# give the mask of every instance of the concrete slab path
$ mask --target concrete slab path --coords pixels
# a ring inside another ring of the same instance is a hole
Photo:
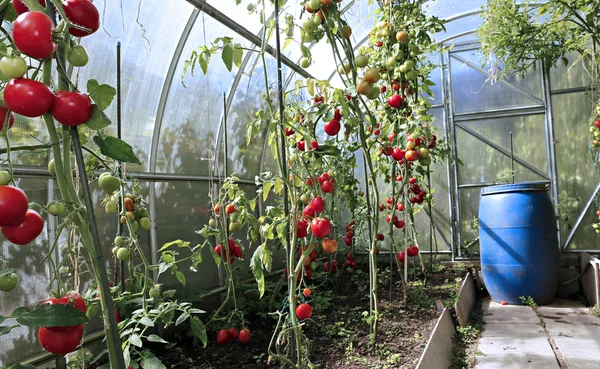
[[[478,344],[477,369],[520,369],[524,368],[565,369],[600,369],[600,319],[592,315],[584,305],[576,301],[558,300],[551,305],[538,308],[539,317],[531,307],[499,304],[489,299],[483,302],[484,330]]]

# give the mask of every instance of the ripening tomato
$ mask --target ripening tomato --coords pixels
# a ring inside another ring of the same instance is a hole
[[[400,263],[403,263],[405,259],[405,255],[403,251],[402,251],[397,254],[397,258]]]
[[[4,124],[6,120],[6,114],[8,113],[8,109],[4,107],[0,106],[0,131],[2,131],[4,127]],[[15,118],[14,120],[14,116],[11,112],[10,116],[8,129],[12,128],[14,124]]]
[[[415,161],[419,159],[419,154],[417,151],[413,150],[407,150],[405,154],[405,156],[406,160],[411,161]]]
[[[59,305],[70,305],[85,313],[87,312],[87,308],[86,303],[83,297],[78,293],[73,291],[62,297],[52,297],[47,299],[42,302],[42,304]],[[57,332],[61,331],[65,331],[74,328],[71,326],[64,326],[60,327],[47,327],[49,330]]]
[[[23,2],[23,0],[12,0],[12,4],[17,14],[18,15],[22,15],[21,14],[29,11],[29,9]],[[45,0],[37,0],[39,4],[45,7],[46,5]]]
[[[25,245],[35,240],[41,233],[44,227],[44,222],[41,216],[36,211],[29,209],[20,223],[14,226],[5,226],[0,229],[5,238],[11,242],[18,245]]]
[[[54,95],[49,87],[43,83],[34,80],[23,78],[11,80],[6,86],[4,92],[4,98],[7,108],[13,112],[28,117],[37,117],[42,115],[51,110],[54,100]]]
[[[221,345],[227,344],[230,342],[230,338],[231,338],[228,330],[224,329],[222,329],[218,332],[216,340],[218,344]]]
[[[125,198],[124,203],[125,201],[125,207],[127,212],[133,212],[135,207],[134,204],[133,199],[129,198]]]
[[[336,252],[338,248],[338,242],[335,240],[325,238],[322,242],[322,247],[324,252],[328,254],[331,254]]]
[[[307,205],[303,210],[303,216],[307,218],[312,218],[315,216],[315,212],[314,208],[310,205]]]
[[[14,21],[12,34],[14,43],[18,50],[27,55],[33,58],[42,59],[48,58],[53,54],[57,47],[56,43],[53,42],[52,35],[54,24],[48,15],[44,13],[35,11],[33,12],[30,11],[22,14]]]
[[[310,205],[315,212],[318,213],[322,212],[324,209],[325,203],[324,205],[324,200],[320,197],[316,196],[318,197],[314,197]]]
[[[296,308],[296,314],[298,318],[298,319],[303,320],[310,319],[312,315],[312,308],[309,304],[303,303],[305,304],[299,304]]]
[[[309,297],[310,296],[312,291],[308,288],[305,288],[302,293],[304,293],[302,294],[306,297]]]
[[[239,338],[239,334],[236,328],[234,327],[232,327],[228,330],[230,338],[234,340]]]
[[[40,327],[38,331],[38,339],[43,348],[50,353],[57,355],[65,355],[75,350],[80,343],[83,337],[84,325],[82,324],[72,327],[65,331],[53,331],[47,328]]]
[[[419,254],[419,250],[418,246],[411,246],[407,248],[407,255],[410,257],[414,257],[418,255]]]
[[[398,94],[394,94],[388,98],[388,103],[390,106],[391,107],[397,109],[401,107],[403,103],[403,98]]]
[[[392,153],[392,157],[393,159],[398,161],[404,159],[405,155],[405,151],[399,148],[394,148]]]
[[[239,333],[239,339],[242,344],[246,344],[250,342],[251,340],[251,333],[250,329],[241,329]]]
[[[97,8],[88,0],[65,0],[63,3],[63,7],[66,15],[70,22],[74,24],[91,30],[91,32],[78,29],[72,27],[68,29],[70,34],[76,37],[84,37],[92,34],[98,30],[100,26],[100,17]]]
[[[55,95],[54,103],[52,109],[52,114],[55,119],[62,124],[69,126],[78,126],[87,122],[91,118],[93,110],[92,101],[88,95],[80,92],[76,92],[58,91]]]
[[[325,122],[324,129],[325,133],[330,136],[336,136],[339,132],[341,128],[341,124],[340,124],[339,120],[334,119],[330,121],[326,123]]]
[[[324,238],[330,234],[331,230],[331,224],[328,218],[314,218],[311,222],[311,230],[314,236],[318,238]]]
[[[23,220],[28,210],[28,199],[25,193],[18,188],[10,186],[0,186],[0,227],[19,225]]]
[[[334,190],[334,186],[332,182],[328,180],[326,181],[324,181],[321,185],[322,191],[325,193],[332,193]]]
[[[232,214],[236,212],[236,209],[234,205],[232,204],[228,204],[225,209],[226,214]]]
[[[303,238],[307,236],[308,234],[308,223],[306,220],[302,220],[297,223],[297,238]]]

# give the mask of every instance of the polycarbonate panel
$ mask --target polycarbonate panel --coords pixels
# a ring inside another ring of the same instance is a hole
[[[548,173],[547,159],[544,115],[524,115],[522,116],[461,122],[460,124],[484,137],[498,146],[509,152],[511,148],[510,135],[512,131],[514,156],[523,160],[544,173]]]
[[[49,138],[45,124],[41,118],[30,118],[15,114],[15,121],[14,125],[8,132],[8,138],[10,142],[12,165],[22,165],[26,166],[45,167],[48,162],[48,148],[41,148],[30,150],[19,150],[19,147],[26,146],[43,146],[48,144]],[[0,150],[7,147],[4,139],[0,139]],[[6,158],[6,154],[0,154],[1,160]]]
[[[120,5],[109,3],[105,0],[94,1],[102,15],[102,27],[93,36],[82,39],[82,43],[89,51],[90,61],[86,67],[79,69],[77,81],[83,91],[89,79],[95,79],[100,83],[117,87],[116,66],[116,43],[121,41],[122,66],[121,70],[122,92],[122,115],[123,139],[133,146],[143,166],[129,165],[130,170],[147,170],[157,109],[164,80],[176,46],[193,7],[186,0],[175,0],[167,1],[151,0],[140,3],[136,1],[123,1]],[[116,134],[117,116],[117,105],[115,100],[106,112],[113,122],[109,130],[112,134]],[[161,19],[178,21],[156,21]]]
[[[591,100],[587,93],[582,92],[552,96],[552,107],[554,124],[556,156],[558,173],[558,183],[561,219],[562,239],[565,243],[566,238],[598,183],[594,162],[589,150],[589,140],[587,132],[587,124],[590,116],[591,106]],[[582,232],[585,236],[578,238],[578,243],[572,247],[595,249],[599,248],[594,231],[590,226],[591,222],[584,222],[578,232]],[[595,213],[596,209],[593,205],[589,213]]]
[[[585,87],[590,85],[591,77],[584,67],[581,61],[574,65],[572,63],[579,59],[579,55],[570,54],[565,57],[569,64],[565,65],[562,60],[550,69],[549,74],[551,89],[551,91],[564,89]]]
[[[217,154],[215,150],[216,141],[219,137],[220,126],[224,108],[223,93],[229,93],[237,71],[236,67],[230,72],[226,69],[219,52],[212,57],[208,69],[208,74],[204,75],[199,65],[195,64],[193,76],[190,69],[183,82],[181,78],[185,61],[189,59],[193,51],[197,51],[199,47],[211,44],[218,37],[232,37],[234,41],[248,46],[246,40],[208,16],[203,19],[199,17],[192,30],[178,62],[174,78],[170,83],[170,88],[163,119],[157,151],[156,171],[162,173],[170,173],[208,176],[212,171]],[[235,118],[228,117],[228,133],[237,135],[231,128],[235,123]]]
[[[240,0],[210,0],[207,1],[210,5],[253,33],[257,34],[262,27],[260,19],[261,17],[262,5],[260,5],[250,1],[242,3],[238,5],[235,3],[240,3]],[[267,15],[274,13],[274,6],[271,2],[266,2],[267,10]],[[288,8],[290,8],[289,3],[295,3],[297,1],[287,2],[283,9],[287,11]],[[248,8],[250,3],[255,6],[251,13]],[[209,17],[208,15],[201,15],[201,17],[207,21]],[[202,10],[203,6],[199,6],[199,9]],[[209,27],[208,22],[205,28]],[[268,9],[271,5],[272,10]]]
[[[444,19],[464,13],[472,11],[478,11],[487,2],[484,0],[472,0],[468,1],[460,0],[446,0],[442,1],[429,1],[425,4],[424,9],[426,13],[437,16],[438,17]]]
[[[469,66],[464,58],[459,55],[455,57],[451,54],[450,61],[453,97],[456,113],[476,112],[537,105],[542,105],[541,102],[532,97],[528,97],[529,93],[525,91],[519,91],[520,87],[513,85],[507,81],[500,81],[492,84],[489,79],[488,75],[484,72],[476,70],[473,66]],[[530,82],[533,84],[538,82]]]
[[[48,297],[50,276],[49,263],[42,264],[42,260],[49,251],[48,234],[47,226],[41,234],[34,242],[27,245],[19,246],[10,243],[0,233],[0,245],[2,249],[1,256],[8,267],[16,269],[19,276],[19,284],[12,292],[0,292],[0,315],[7,316],[11,314],[15,308],[22,306],[32,306]],[[28,357],[42,352],[43,350],[37,341],[37,332],[35,328],[22,327],[15,329],[8,335],[0,336],[0,365],[19,362]],[[16,181],[16,185],[26,193],[30,202],[34,202],[38,204],[46,204],[48,200],[47,179],[23,178]],[[3,322],[3,326],[10,326],[16,323],[12,318]]]
[[[465,165],[458,165],[459,184],[493,183],[505,183],[512,180],[511,171],[511,162],[509,157],[463,130],[458,127],[456,128],[457,150],[458,157]],[[542,181],[544,178],[515,161],[514,165],[516,182],[529,181]]]
[[[202,229],[208,221],[211,208],[209,198],[210,189],[208,182],[156,182],[155,186],[156,194],[156,213],[161,215],[156,217],[157,238],[159,250],[166,243],[180,239],[191,243],[192,247],[203,243],[204,239],[195,231]],[[218,286],[216,266],[207,245],[202,252],[203,261],[199,266],[197,272],[190,271],[190,263],[184,263],[179,266],[179,270],[185,274],[187,282],[184,287],[173,276],[167,273],[161,275],[159,282],[165,284],[165,288],[173,288],[188,296],[193,296],[203,290],[208,290]],[[180,259],[189,256],[189,252],[184,249],[178,249]]]
[[[479,242],[475,240],[478,238],[478,229],[474,222],[478,218],[478,214],[481,188],[475,188],[459,189],[460,199],[461,224],[460,225],[462,245],[458,245],[462,257],[477,257],[479,254]],[[458,250],[456,250],[454,254],[458,254]]]
[[[476,30],[480,27],[483,22],[482,18],[478,15],[474,15],[449,22],[445,24],[446,30],[438,33],[433,37],[437,41],[451,37],[462,33]],[[451,44],[455,42],[454,40],[449,42]]]

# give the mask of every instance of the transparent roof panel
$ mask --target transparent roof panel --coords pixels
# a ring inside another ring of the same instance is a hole
[[[149,159],[157,108],[166,74],[178,42],[186,23],[193,9],[192,5],[183,0],[174,0],[167,2],[155,2],[151,8],[145,4],[139,9],[137,1],[123,1],[122,7],[112,6],[105,0],[98,0],[94,3],[103,13],[103,25],[93,37],[83,38],[83,45],[94,53],[88,65],[78,71],[79,84],[83,90],[89,79],[96,79],[101,84],[105,83],[116,87],[116,47],[117,41],[121,42],[122,67],[121,71],[123,139],[133,146],[144,167],[129,167],[135,170],[146,170]],[[112,134],[116,134],[117,105],[116,101],[105,111],[114,124],[108,129]],[[157,22],[156,14],[160,14],[162,19],[177,19],[182,20],[177,22]]]
[[[229,72],[222,61],[220,52],[212,56],[207,75],[204,75],[200,67],[196,64],[193,77],[189,71],[183,82],[181,78],[185,62],[198,47],[208,45],[218,37],[228,36],[248,47],[247,42],[231,30],[210,17],[201,14],[196,21],[179,59],[169,92],[162,121],[160,132],[160,138],[157,150],[156,172],[195,175],[208,175],[212,169],[216,143],[223,111],[223,93],[228,93],[234,81],[237,68]]]
[[[481,8],[487,2],[484,0],[471,0],[467,1],[463,0],[433,0],[426,3],[424,10],[428,13],[444,19],[463,13],[480,10]]]

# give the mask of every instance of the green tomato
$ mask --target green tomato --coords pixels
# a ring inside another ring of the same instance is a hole
[[[312,271],[316,271],[317,267],[317,263],[313,261],[313,262],[310,263],[310,267]]]
[[[417,71],[413,70],[406,74],[406,78],[409,80],[414,81],[418,79],[419,73]]]
[[[15,273],[10,273],[0,278],[0,290],[5,292],[9,292],[13,290],[17,285],[19,281],[19,276]]]
[[[367,95],[367,98],[371,100],[375,100],[375,99],[379,98],[380,94],[380,89],[378,88],[374,88],[371,93]]]
[[[410,71],[414,69],[415,67],[415,62],[411,60],[407,60],[406,62],[405,60],[404,66],[405,66],[407,71]]]
[[[363,55],[360,55],[355,58],[355,63],[357,67],[362,68],[366,67],[367,66],[369,61],[368,57]]]
[[[241,227],[240,223],[236,222],[231,222],[229,225],[229,230],[230,232],[234,232],[240,229]]]
[[[155,288],[151,288],[149,291],[149,297],[154,299],[158,299],[160,296],[160,292],[159,290]]]
[[[235,213],[230,214],[230,219],[232,222],[236,222],[239,218],[239,213],[237,212],[233,212]]]
[[[292,38],[294,35],[294,29],[295,28],[291,27],[286,30],[286,35],[288,38]]]
[[[56,176],[56,169],[55,162],[56,161],[52,160],[48,163],[48,169],[49,173],[53,176]]]
[[[404,51],[400,49],[396,52],[395,57],[398,59],[403,59],[405,56]]]
[[[304,43],[310,43],[314,41],[315,41],[315,37],[313,33],[309,31],[310,32],[306,32],[304,36]]]
[[[315,11],[320,9],[321,7],[321,1],[319,0],[310,0],[309,5],[311,9],[315,10]]]
[[[119,248],[116,255],[119,260],[124,261],[129,260],[130,256],[131,256],[130,251],[126,248],[123,247]]]
[[[303,204],[307,204],[311,201],[310,196],[308,193],[305,193],[300,196],[300,200]]]
[[[58,202],[51,202],[47,205],[47,209],[50,214],[55,216],[59,216],[64,215],[66,211],[66,207],[65,204]]]
[[[112,250],[112,254],[116,256],[118,251],[121,248],[118,246],[114,246]]]
[[[405,64],[401,65],[399,68],[399,72],[402,73],[406,73],[408,70]]]
[[[138,221],[136,220],[131,222],[131,227],[134,232],[135,232],[139,231],[140,225]]]
[[[121,236],[117,236],[114,240],[114,244],[119,247],[123,247],[125,244],[125,238]]]
[[[217,227],[217,223],[216,223],[215,219],[210,219],[208,225],[213,228],[216,228]]]
[[[10,182],[11,177],[9,172],[5,171],[0,171],[0,186],[3,186],[9,184]]]
[[[249,12],[253,12],[255,9],[255,5],[253,3],[249,3],[247,6],[248,13]]]
[[[299,65],[303,68],[308,68],[310,66],[310,62],[308,58],[304,57],[300,59]]]
[[[425,157],[427,158],[419,158],[419,163],[424,166],[429,166],[431,163],[431,158],[429,157]]]
[[[88,64],[89,58],[87,51],[83,45],[77,45],[71,49],[67,55],[67,61],[72,65],[76,67],[82,67]]]
[[[387,59],[387,62],[386,62],[389,67],[395,67],[397,65],[397,61],[396,57],[392,56]]]
[[[311,19],[308,19],[303,22],[302,29],[307,33],[311,33],[315,26]]]
[[[28,69],[27,64],[23,58],[18,56],[12,58],[8,57],[3,57],[0,61],[0,72],[6,77],[10,79],[14,79],[23,77],[26,73]]]
[[[148,217],[144,217],[139,220],[140,228],[144,230],[145,231],[149,231],[151,228],[151,222],[149,218]]]
[[[109,175],[104,175],[99,177],[98,181],[100,188],[102,188],[106,193],[111,194],[121,187],[121,182],[118,178],[108,174]]]
[[[105,204],[105,211],[107,214],[108,215],[114,215],[118,213],[118,205],[116,201],[112,200],[111,200]]]

